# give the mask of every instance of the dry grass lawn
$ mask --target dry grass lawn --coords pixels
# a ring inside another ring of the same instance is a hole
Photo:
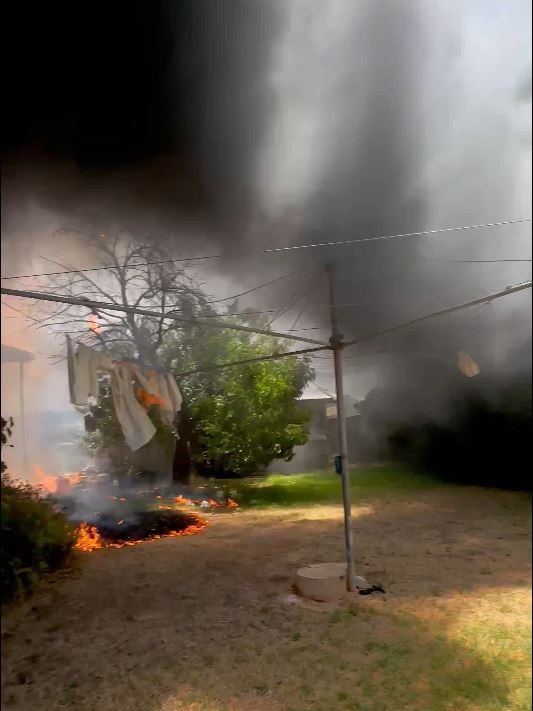
[[[294,571],[306,563],[343,560],[342,511],[338,505],[242,512],[212,517],[212,525],[204,533],[188,538],[167,539],[118,550],[107,549],[85,554],[77,569],[46,585],[28,602],[3,612],[2,688],[4,708],[16,711],[52,711],[64,709],[91,711],[522,711],[530,708],[531,596],[530,501],[525,495],[466,488],[438,487],[418,492],[376,496],[353,508],[359,574],[384,585],[387,596],[347,597],[340,605],[301,604],[289,593]]]

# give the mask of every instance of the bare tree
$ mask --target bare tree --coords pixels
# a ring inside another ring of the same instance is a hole
[[[145,366],[168,369],[177,374],[206,366],[284,351],[288,348],[285,340],[269,334],[262,335],[171,320],[163,316],[173,312],[189,319],[229,316],[244,325],[268,329],[273,318],[252,311],[239,313],[235,297],[212,299],[206,294],[181,261],[161,247],[128,239],[120,234],[111,239],[101,236],[80,235],[90,254],[91,268],[78,267],[58,259],[47,259],[55,268],[41,278],[41,290],[111,305],[142,308],[157,314],[152,316],[116,311],[100,306],[95,312],[91,307],[37,301],[28,316],[32,325],[63,338],[68,335],[78,342],[103,348],[119,359],[130,358]],[[175,480],[186,482],[191,472],[191,461],[202,462],[211,450],[219,457],[228,459],[227,452],[237,452],[243,461],[253,460],[243,444],[244,439],[250,451],[277,452],[283,441],[282,452],[289,453],[292,443],[301,444],[304,436],[303,421],[293,402],[312,375],[308,360],[295,358],[282,364],[280,360],[248,365],[244,369],[190,374],[180,383],[187,401],[177,421],[179,437],[175,449],[173,471]],[[121,438],[113,415],[109,387],[100,400],[100,423],[94,430],[95,451],[113,447]],[[246,425],[240,433],[227,426],[228,422],[243,422],[245,403],[248,407]],[[278,406],[278,415],[268,422],[263,419]],[[253,398],[252,392],[257,382],[262,382]],[[214,306],[227,304],[220,314]],[[270,398],[265,408],[261,398]],[[161,439],[169,434],[161,429]],[[224,433],[224,437],[216,439],[216,433]],[[252,436],[259,431],[263,439]]]
[[[54,336],[63,339],[67,336],[87,345],[101,347],[120,358],[130,358],[148,367],[165,368],[170,366],[171,354],[175,359],[181,340],[189,344],[195,337],[191,331],[195,328],[163,317],[164,313],[175,312],[190,318],[215,316],[216,312],[199,284],[192,278],[182,260],[172,258],[164,248],[152,244],[135,241],[119,233],[114,238],[76,233],[84,248],[95,260],[95,268],[83,268],[58,259],[46,258],[57,270],[39,278],[38,289],[50,293],[103,302],[110,305],[143,308],[162,315],[154,318],[129,312],[122,313],[104,308],[93,309],[75,305],[36,301],[25,314],[33,327],[47,330]],[[175,450],[173,467],[174,479],[184,482],[188,481],[191,471],[190,444],[186,435],[192,430],[186,416],[182,416],[177,423],[180,434]],[[171,331],[174,349],[162,348]],[[62,353],[51,356],[52,362],[59,363],[66,359]]]
[[[113,239],[98,235],[92,236],[78,233],[86,248],[97,257],[98,268],[86,269],[55,259],[46,258],[48,262],[58,268],[58,272],[50,273],[40,279],[39,288],[46,292],[98,301],[113,305],[148,309],[157,313],[180,313],[187,317],[212,316],[216,314],[209,299],[188,272],[183,261],[172,259],[163,247],[135,242],[118,233]],[[165,337],[170,331],[182,328],[178,322],[159,317],[143,316],[128,312],[123,314],[103,308],[95,310],[74,305],[60,305],[39,301],[34,304],[27,316],[40,329],[46,329],[57,336],[70,335],[76,340],[90,346],[99,345],[112,352],[130,356],[151,367],[163,367],[160,353]]]

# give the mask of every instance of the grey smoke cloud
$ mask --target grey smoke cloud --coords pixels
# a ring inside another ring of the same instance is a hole
[[[327,260],[338,262],[339,303],[363,302],[363,306],[339,311],[344,335],[363,335],[419,314],[475,297],[530,277],[530,264],[456,264],[448,259],[531,258],[530,228],[519,226],[475,233],[400,240],[258,258],[255,253],[268,246],[378,235],[531,216],[530,188],[531,8],[527,1],[469,3],[408,1],[307,3],[300,0],[237,0],[231,3],[191,2],[152,3],[149,15],[140,17],[121,8],[102,21],[104,5],[85,10],[85,31],[78,29],[66,48],[54,55],[60,78],[42,85],[39,48],[19,73],[37,109],[37,123],[13,133],[3,163],[3,250],[6,270],[26,269],[27,255],[60,249],[49,233],[64,226],[103,231],[126,228],[155,239],[170,239],[179,254],[220,249],[226,258],[212,276],[226,282],[239,278],[248,286],[294,268],[320,268]],[[513,296],[477,313],[400,334],[378,346],[392,351],[453,353],[471,347],[495,368],[530,339],[528,296]],[[325,304],[326,291],[317,275],[313,296],[299,326],[326,325],[328,312],[312,306]],[[261,292],[240,306],[278,307],[305,279],[273,294]],[[360,363],[348,385],[359,392],[376,379],[375,368]],[[378,378],[404,376],[405,358],[381,370]],[[61,58],[68,49],[77,71],[72,88]],[[436,372],[431,360],[414,366],[415,372]],[[298,313],[294,311],[278,323],[289,328]],[[118,31],[127,16],[127,31]],[[324,373],[319,382],[332,383]]]

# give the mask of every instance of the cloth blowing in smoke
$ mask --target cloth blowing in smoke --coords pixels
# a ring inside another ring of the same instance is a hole
[[[146,411],[151,407],[158,406],[162,423],[173,429],[175,414],[181,410],[182,396],[174,378],[170,373],[163,373],[150,369],[145,369],[137,365],[113,359],[110,355],[90,348],[81,343],[75,352],[68,338],[68,372],[71,403],[77,407],[86,407],[91,399],[97,400],[99,395],[98,372],[110,373],[113,403],[125,440],[132,451],[136,451],[149,442],[157,431]]]
[[[460,371],[464,376],[469,378],[477,376],[480,372],[479,366],[477,364],[469,355],[467,352],[461,351],[458,355],[458,366]]]

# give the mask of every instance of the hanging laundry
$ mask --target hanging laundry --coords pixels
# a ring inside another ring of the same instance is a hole
[[[67,342],[67,351],[70,398],[73,405],[80,406],[87,405],[89,398],[97,398],[99,393],[98,376],[98,371],[107,371],[114,366],[112,356],[92,349],[80,343],[74,354],[70,338]]]
[[[135,393],[138,400],[143,407],[147,410],[153,406],[160,406],[164,404],[163,400],[159,396],[152,393],[148,391],[143,388],[136,388]]]
[[[173,428],[175,416],[182,406],[182,395],[172,374],[143,369],[137,365],[114,360],[109,354],[91,349],[81,343],[74,354],[71,341],[67,337],[67,352],[70,398],[73,405],[78,408],[86,408],[90,402],[96,402],[99,394],[98,373],[103,371],[111,374],[111,391],[116,414],[127,444],[133,452],[148,443],[155,434],[156,429],[146,412],[151,406],[158,406],[162,423]],[[93,420],[87,422],[89,428],[95,427]]]
[[[164,377],[167,387],[171,404],[174,412],[178,412],[181,410],[183,403],[183,398],[182,393],[174,377],[171,373],[166,373]]]
[[[160,373],[153,370],[149,371],[145,371],[141,369],[136,369],[135,374],[142,387],[138,392],[142,403],[148,408],[153,405],[159,406],[161,419],[167,426],[172,427],[176,413],[180,411],[182,404],[182,397],[178,387],[174,378],[171,374]]]
[[[133,385],[133,374],[137,375],[136,369],[122,363],[115,363],[111,376],[112,396],[116,414],[126,441],[131,450],[135,451],[149,442],[156,433],[156,429],[142,406],[136,398]]]
[[[460,371],[464,376],[469,378],[477,376],[480,372],[479,366],[475,363],[471,357],[465,352],[462,351],[458,353],[458,366]]]

